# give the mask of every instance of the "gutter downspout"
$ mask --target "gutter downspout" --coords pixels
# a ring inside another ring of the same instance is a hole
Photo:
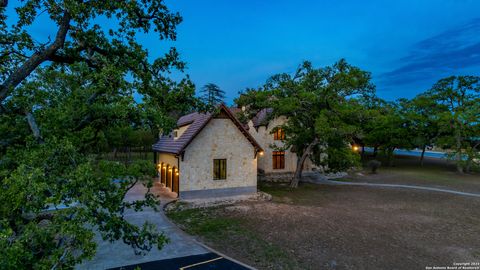
[[[176,159],[177,157],[177,169],[179,174],[178,177],[178,185],[177,190],[178,188],[177,197],[178,199],[180,196],[180,171],[181,173],[180,168],[180,158],[177,154]]]

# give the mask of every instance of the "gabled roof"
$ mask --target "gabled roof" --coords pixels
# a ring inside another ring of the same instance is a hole
[[[261,110],[252,118],[253,126],[256,128],[260,126],[267,126],[269,121],[269,117],[273,110],[272,108],[266,108]]]
[[[182,153],[186,148],[209,122],[213,118],[217,115],[217,114],[195,112],[181,117],[177,122],[177,127],[188,125],[188,127],[182,135],[176,139],[171,136],[162,136],[153,146],[153,151],[167,153],[178,154]],[[219,107],[220,110],[218,114],[222,113],[234,123],[235,125],[249,141],[254,147],[256,151],[263,151],[260,146],[233,114],[223,103]]]

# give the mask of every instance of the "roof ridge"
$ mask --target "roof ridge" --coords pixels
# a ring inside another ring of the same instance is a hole
[[[171,153],[175,154],[179,154],[185,150],[185,149],[205,127],[215,115],[212,113],[203,113],[196,112],[188,115],[198,115],[199,117],[191,119],[184,119],[184,124],[189,120],[193,121],[182,134],[181,136],[173,140],[172,137],[161,137],[152,147],[154,151]],[[251,135],[233,114],[224,103],[219,105],[219,109],[225,111],[229,118],[247,139],[254,147],[258,151],[263,151],[261,147]],[[177,120],[177,126],[179,124]]]

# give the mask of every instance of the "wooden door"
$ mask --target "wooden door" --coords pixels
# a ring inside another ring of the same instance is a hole
[[[161,173],[161,182],[165,187],[166,181],[166,168],[165,168],[163,163],[162,162]]]
[[[167,166],[166,171],[167,169],[166,173],[167,177],[166,178],[166,187],[170,188],[171,190],[172,184],[172,168],[169,166]]]
[[[179,191],[179,174],[178,170],[174,170],[173,175],[172,191],[177,193],[178,195]]]

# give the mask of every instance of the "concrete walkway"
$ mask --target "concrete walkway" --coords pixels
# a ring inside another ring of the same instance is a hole
[[[85,262],[76,269],[104,269],[153,261],[202,254],[211,252],[199,244],[193,239],[187,235],[180,232],[178,228],[169,221],[162,211],[156,212],[152,209],[146,209],[141,212],[130,211],[125,215],[128,221],[139,226],[146,221],[156,225],[158,229],[166,234],[171,241],[161,250],[154,248],[145,256],[140,255],[136,255],[131,247],[125,244],[121,240],[111,243],[107,241],[103,241],[98,234],[96,238],[97,245],[97,252],[95,257],[90,261]],[[144,198],[146,190],[142,185],[136,185],[127,195],[126,200],[134,200]],[[163,188],[156,185],[152,191],[156,194],[160,194],[162,206],[173,198],[167,194]]]
[[[351,182],[339,181],[320,179],[322,180],[315,181],[315,183],[323,184],[336,185],[344,185],[367,186],[378,187],[399,188],[403,188],[421,190],[439,192],[448,193],[457,195],[475,197],[480,198],[480,194],[457,191],[453,190],[436,188],[421,186],[412,185],[394,184],[381,184],[373,183]]]

